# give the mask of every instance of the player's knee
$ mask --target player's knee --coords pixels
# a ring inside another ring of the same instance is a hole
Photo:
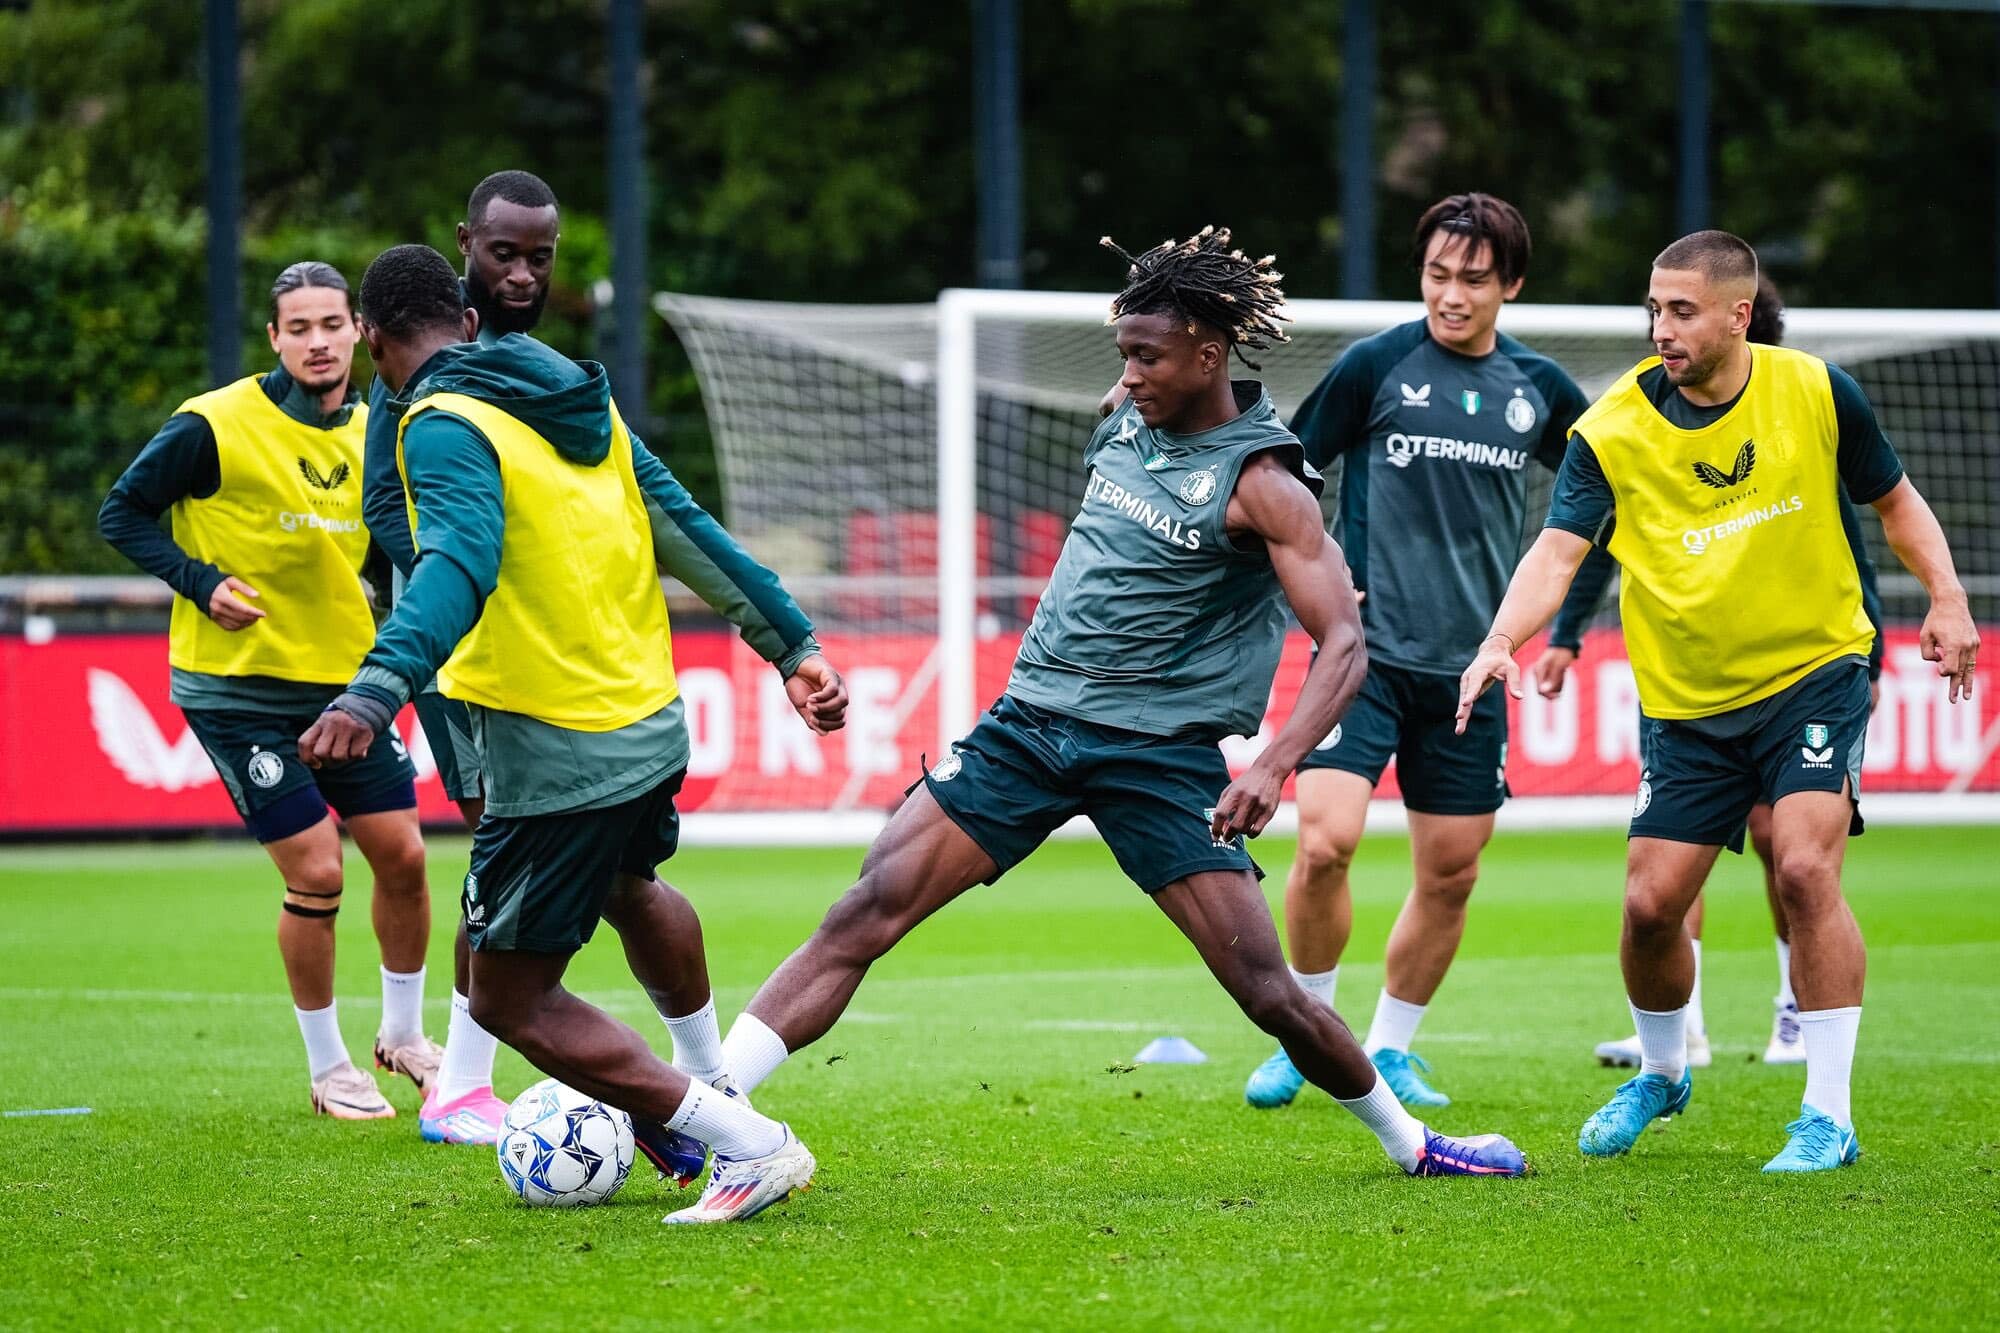
[[[1647,940],[1675,932],[1682,928],[1686,910],[1665,889],[1642,883],[1628,885],[1624,906],[1624,913],[1628,931],[1636,940]]]
[[[330,873],[310,867],[306,873],[295,873],[285,887],[282,908],[287,915],[307,921],[323,921],[330,927],[340,908],[342,895],[342,882],[336,862]]]
[[[1308,1010],[1306,1006],[1315,1003],[1293,980],[1287,971],[1281,968],[1236,981],[1228,987],[1245,1015],[1254,1025],[1267,1034],[1281,1039],[1302,1030]]]
[[[475,987],[468,999],[471,1017],[482,1029],[509,1045],[530,1055],[524,1044],[529,1036],[528,1018],[533,1008],[497,987]]]
[[[1344,879],[1350,868],[1355,851],[1355,840],[1309,824],[1301,827],[1296,857],[1306,882],[1312,887],[1330,890]]]
[[[369,858],[378,891],[400,896],[419,896],[426,891],[426,853],[420,834],[413,827],[407,836],[375,849],[375,855]]]
[[[1417,890],[1434,904],[1452,909],[1464,909],[1477,881],[1479,869],[1478,860],[1474,858],[1429,869],[1417,882]]]
[[[1839,859],[1830,849],[1806,846],[1787,848],[1772,860],[1774,878],[1780,899],[1789,917],[1794,918],[1818,909],[1839,896]]]

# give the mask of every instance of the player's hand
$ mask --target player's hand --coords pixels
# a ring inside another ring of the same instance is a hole
[[[1277,811],[1286,774],[1268,767],[1259,760],[1243,776],[1231,782],[1218,800],[1210,822],[1211,839],[1219,845],[1239,835],[1255,837],[1263,831]]]
[[[822,735],[840,730],[844,724],[849,697],[841,676],[822,655],[814,654],[804,659],[793,674],[785,682],[785,688],[793,706],[811,730]]]
[[[1947,601],[1933,601],[1921,628],[1920,645],[1922,657],[1937,664],[1938,674],[1948,680],[1947,697],[1950,702],[1971,698],[1979,636],[1965,599],[1959,598]]]
[[[330,706],[301,737],[299,743],[299,759],[310,768],[317,769],[329,763],[340,763],[364,757],[368,753],[376,734],[373,728],[340,708]]]
[[[1512,645],[1504,635],[1492,634],[1483,641],[1478,654],[1462,675],[1459,701],[1454,728],[1455,734],[1464,734],[1475,703],[1494,680],[1504,681],[1509,694],[1515,698],[1523,697],[1520,666],[1514,661]]]
[[[1574,650],[1564,647],[1550,646],[1544,650],[1530,669],[1530,676],[1538,692],[1542,697],[1552,699],[1560,695],[1565,685],[1567,673],[1578,656]]]
[[[226,631],[238,631],[266,617],[268,613],[241,598],[255,599],[260,596],[258,591],[235,576],[226,576],[211,594],[207,610],[211,618]]]

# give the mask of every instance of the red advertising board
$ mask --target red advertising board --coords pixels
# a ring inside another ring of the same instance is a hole
[[[165,635],[58,636],[46,643],[0,637],[0,832],[211,827],[232,825],[235,815],[207,757],[169,700]],[[798,722],[775,675],[731,634],[692,631],[676,635],[675,648],[693,749],[683,808],[730,812],[885,808],[938,751],[933,640],[918,636],[831,637],[827,648],[847,679],[853,701],[848,728],[833,737],[815,738]],[[1593,633],[1566,694],[1553,702],[1534,695],[1514,703],[1508,779],[1519,796],[1628,794],[1637,782],[1636,692],[1617,632]],[[1864,783],[1876,791],[2000,790],[2000,710],[1986,687],[1971,701],[1949,706],[1934,668],[1921,658],[1913,631],[1891,631],[1881,701],[1870,728]],[[1286,645],[1263,734],[1225,743],[1233,767],[1245,767],[1287,714],[1307,664],[1309,644],[1297,634]],[[399,724],[419,765],[421,806],[430,819],[455,820],[414,717],[406,711]],[[999,694],[1019,639],[1002,636],[981,643],[978,686],[982,700]],[[1393,768],[1382,793],[1394,794]]]

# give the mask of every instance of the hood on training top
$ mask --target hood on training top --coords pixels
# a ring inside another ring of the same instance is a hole
[[[572,360],[529,335],[509,334],[488,345],[464,342],[441,350],[427,366],[428,372],[409,397],[410,403],[443,392],[462,394],[500,408],[547,439],[567,460],[592,467],[609,456],[612,436],[608,374],[599,363]]]

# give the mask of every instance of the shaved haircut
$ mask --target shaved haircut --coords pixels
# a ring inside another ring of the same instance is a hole
[[[1700,272],[1712,284],[1745,284],[1754,290],[1758,281],[1759,271],[1756,253],[1749,244],[1733,234],[1718,230],[1703,230],[1681,238],[1662,251],[1653,262],[1654,269]]]

